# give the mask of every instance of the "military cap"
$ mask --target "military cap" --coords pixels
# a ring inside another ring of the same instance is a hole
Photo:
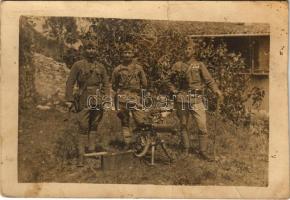
[[[193,47],[194,48],[199,46],[199,41],[197,40],[189,40],[187,44],[186,43],[186,47]]]
[[[89,27],[89,31],[95,31],[96,32],[98,27],[97,26],[96,24],[91,24]]]
[[[125,43],[121,46],[121,51],[133,51],[134,53],[134,49],[135,50],[133,45],[130,43],[127,42]]]
[[[93,47],[97,47],[98,45],[98,41],[89,39],[90,40],[84,40],[83,43],[84,48]]]

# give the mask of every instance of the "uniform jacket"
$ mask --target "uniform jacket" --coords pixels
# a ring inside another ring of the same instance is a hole
[[[140,65],[133,63],[132,63],[128,66],[120,65],[116,67],[113,71],[112,76],[112,86],[113,90],[117,92],[119,94],[133,94],[137,95],[142,91],[140,90],[147,87],[147,81],[145,73]]]
[[[69,101],[74,101],[73,89],[76,82],[78,87],[78,92],[80,99],[80,103],[82,106],[86,105],[88,95],[97,95],[97,89],[100,93],[98,94],[103,95],[108,94],[109,90],[108,82],[108,78],[106,70],[102,64],[97,62],[91,63],[90,64],[87,60],[83,59],[83,60],[78,61],[72,66],[66,85],[66,100]]]
[[[169,80],[169,89],[172,91],[178,91],[180,95],[187,95],[190,90],[192,94],[199,93],[197,94],[202,93],[205,86],[209,87],[213,92],[217,92],[219,90],[214,80],[207,69],[204,63],[203,63],[193,59],[188,62],[178,62],[173,65],[171,75],[170,73]],[[177,94],[177,100],[180,99]]]

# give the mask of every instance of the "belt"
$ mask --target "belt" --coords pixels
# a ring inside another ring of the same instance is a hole
[[[99,95],[100,93],[100,87],[98,86],[88,86],[83,90],[87,92],[87,94],[92,95]]]
[[[140,89],[128,88],[123,88],[119,90],[119,93],[139,93],[142,91]]]
[[[203,93],[204,95],[203,90],[197,89],[193,89],[195,90],[191,90],[190,94],[197,95],[203,95]]]
[[[100,87],[98,86],[87,86],[85,90],[89,91],[87,92],[93,92],[91,91],[96,92],[100,90]]]
[[[195,95],[203,95],[204,93],[204,91],[199,89],[194,89],[186,91],[184,90],[180,91],[181,94],[188,95],[188,94]]]
[[[99,89],[99,86],[88,86],[85,88],[90,89]]]

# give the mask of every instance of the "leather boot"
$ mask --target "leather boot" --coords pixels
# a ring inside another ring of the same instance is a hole
[[[97,132],[95,131],[90,131],[89,134],[89,139],[88,144],[89,142],[88,149],[88,153],[90,153],[95,152],[96,148],[96,136]]]
[[[186,156],[190,153],[189,152],[190,145],[188,133],[186,129],[183,129],[181,132],[182,137],[183,151]]]
[[[125,148],[125,150],[129,150],[131,147],[131,141],[132,137],[129,127],[122,127],[122,132],[124,141],[126,145]]]
[[[208,139],[207,135],[204,134],[200,134],[199,137],[199,146],[200,150],[199,152],[200,156],[202,159],[210,162],[214,161],[214,158],[207,153],[208,143]]]
[[[83,134],[80,134],[78,140],[78,155],[77,166],[79,167],[83,167],[84,165],[84,158],[86,143],[87,145],[88,136]]]

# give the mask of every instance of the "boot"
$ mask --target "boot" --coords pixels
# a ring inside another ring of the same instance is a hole
[[[124,140],[124,141],[126,145],[124,150],[128,150],[132,147],[131,142],[131,137],[132,139],[131,133],[129,127],[122,127],[122,132]]]
[[[88,153],[90,153],[95,152],[96,148],[96,136],[97,132],[95,131],[90,131],[89,134],[89,139],[88,144],[89,142],[88,149]]]
[[[184,152],[185,156],[188,156],[189,154],[189,150],[190,146],[188,134],[187,130],[182,130],[181,132],[182,138],[183,150],[183,154]]]
[[[84,167],[84,155],[79,155],[78,158],[77,163],[77,167]]]
[[[79,134],[78,143],[78,155],[77,166],[79,167],[83,167],[84,165],[84,159],[85,149],[88,138],[88,136],[83,134]]]
[[[202,159],[207,161],[210,162],[214,161],[214,158],[207,153],[208,142],[208,138],[207,135],[203,134],[200,134],[199,137],[199,147],[200,149],[199,154]]]

